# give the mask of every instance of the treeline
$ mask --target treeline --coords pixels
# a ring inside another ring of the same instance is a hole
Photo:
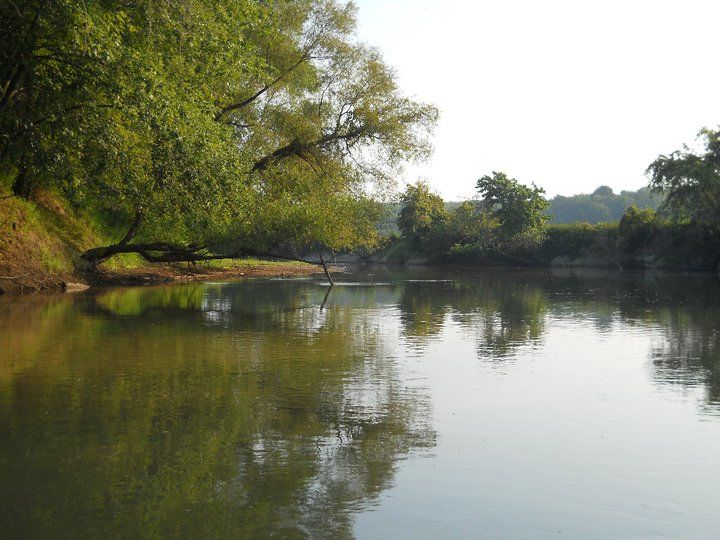
[[[661,194],[653,191],[647,186],[635,191],[622,190],[618,195],[608,186],[600,186],[592,194],[580,194],[569,196],[558,195],[550,199],[547,211],[552,223],[589,223],[593,224],[605,222],[618,221],[629,207],[634,206],[640,209],[649,209],[657,210],[661,205],[663,198]]]
[[[663,198],[662,194],[653,191],[647,186],[634,191],[624,190],[617,194],[608,186],[600,186],[592,194],[580,194],[569,196],[558,195],[550,199],[548,207],[545,212],[550,218],[550,223],[587,223],[594,224],[614,221],[618,221],[629,207],[634,206],[640,209],[649,209],[657,210],[661,205]],[[379,233],[383,236],[400,235],[400,230],[396,224],[402,207],[401,203],[386,203],[384,215],[378,226]],[[451,213],[464,203],[453,201],[445,201],[446,210]]]
[[[152,262],[191,261],[279,251],[297,251],[310,245],[329,250],[368,248],[378,244],[377,223],[383,210],[375,195],[387,192],[403,161],[425,157],[431,149],[427,138],[437,119],[436,108],[405,97],[399,90],[394,75],[375,49],[365,46],[355,36],[355,6],[336,0],[220,0],[181,0],[170,2],[107,0],[30,0],[0,3],[0,177],[6,191],[0,197],[32,201],[51,195],[62,198],[83,221],[96,223],[112,237],[112,243],[85,248],[80,257],[90,268],[117,254],[135,253]]]
[[[647,169],[650,180],[649,188],[662,201],[657,210],[633,205],[625,210],[618,221],[601,223],[550,224],[548,211],[550,204],[540,187],[524,185],[500,172],[482,177],[476,184],[477,200],[464,202],[452,209],[423,182],[408,186],[401,198],[397,223],[401,236],[391,241],[382,255],[388,260],[406,260],[418,257],[437,262],[470,262],[487,264],[540,265],[550,264],[631,267],[667,267],[697,269],[718,269],[720,264],[720,132],[704,129],[700,134],[705,146],[704,151],[696,154],[687,149],[658,157]],[[601,188],[592,195],[607,199],[613,195],[609,188]]]

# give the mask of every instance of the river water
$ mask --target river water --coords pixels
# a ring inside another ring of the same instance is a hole
[[[105,289],[80,294],[0,299],[0,538],[250,538],[274,536],[281,538],[719,538],[720,528],[720,283],[712,276],[571,271],[379,269],[343,276],[332,290],[319,278]]]

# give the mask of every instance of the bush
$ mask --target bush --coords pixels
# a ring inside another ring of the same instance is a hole
[[[626,210],[619,222],[619,234],[622,250],[627,253],[634,253],[646,247],[656,234],[657,217],[655,211],[651,209],[639,209],[633,205]]]
[[[591,254],[599,250],[604,251],[616,242],[618,234],[618,223],[603,223],[592,225],[588,223],[577,223],[575,224],[565,224],[551,225],[547,227],[545,240],[537,249],[536,257],[542,262],[548,262],[557,257],[567,257],[572,259]]]

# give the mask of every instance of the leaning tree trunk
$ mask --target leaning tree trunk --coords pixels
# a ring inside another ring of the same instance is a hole
[[[228,259],[236,259],[250,256],[272,260],[292,260],[321,266],[331,286],[334,282],[322,254],[319,254],[319,262],[310,261],[296,257],[289,257],[272,253],[265,253],[252,250],[236,250],[232,252],[219,253],[209,247],[187,246],[181,246],[164,242],[130,243],[137,233],[142,220],[142,213],[139,209],[131,226],[125,236],[117,244],[89,249],[80,255],[88,266],[88,270],[95,271],[100,263],[115,255],[126,253],[140,254],[147,262],[156,263],[195,262]]]
[[[136,235],[141,224],[143,215],[141,210],[137,210],[133,222],[125,235],[117,244],[91,249],[84,252],[80,257],[90,265],[91,269],[96,269],[97,265],[114,255],[128,252],[127,249],[130,242]]]
[[[19,171],[12,184],[12,194],[23,199],[29,199],[32,194],[33,188],[33,183],[31,178],[24,168]]]
[[[334,282],[329,271],[325,261],[323,257],[322,253],[319,253],[319,258],[325,274],[329,282],[331,287],[334,286]]]

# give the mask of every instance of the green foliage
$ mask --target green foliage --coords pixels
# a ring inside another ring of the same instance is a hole
[[[531,243],[540,239],[547,217],[544,213],[548,205],[548,201],[544,198],[544,190],[532,184],[532,187],[524,186],[514,179],[508,178],[506,174],[499,172],[493,172],[491,177],[487,175],[479,179],[476,185],[477,190],[481,197],[484,209],[497,220],[501,232],[507,238],[522,238]]]
[[[609,186],[600,186],[591,194],[581,194],[569,196],[558,195],[550,200],[547,212],[553,223],[576,223],[585,222],[590,224],[619,220],[627,208],[633,205],[641,209],[648,208],[656,210],[662,202],[662,195],[652,192],[649,187],[644,187],[636,191],[623,191],[619,194],[615,194]]]
[[[122,233],[139,217],[139,227],[132,233],[141,241],[166,241],[215,250],[224,246],[258,249],[284,244],[320,243],[334,250],[376,243],[373,226],[380,216],[373,196],[386,192],[404,160],[424,158],[430,149],[426,136],[436,121],[437,110],[402,96],[393,74],[376,51],[359,44],[354,35],[355,6],[331,0],[311,0],[264,3],[248,0],[184,0],[162,4],[65,0],[50,3],[32,0],[16,5],[11,2],[0,5],[2,47],[0,51],[0,169],[14,177],[13,192],[26,197],[42,186],[60,189],[75,207],[100,211]]]
[[[645,209],[641,210],[634,206],[630,206],[626,211],[619,222],[619,234],[625,250],[631,252],[639,250],[646,246],[648,242],[655,234],[657,218],[655,211],[651,209]]]
[[[498,249],[502,249],[499,244],[503,239],[498,220],[492,213],[486,211],[481,203],[474,201],[466,201],[456,206],[451,215],[447,229],[448,249],[447,254],[449,258],[482,260],[486,262],[492,262]]]
[[[480,241],[488,242],[494,234],[498,225],[497,220],[491,213],[485,212],[482,205],[475,201],[466,201],[457,205],[451,213],[447,229],[452,237],[453,243],[468,243]]]
[[[453,205],[452,211],[448,212],[446,203],[438,196],[432,193],[428,185],[422,182],[409,186],[402,197],[398,225],[403,237],[416,252],[438,260],[451,257],[482,259],[497,258],[499,253],[505,259],[513,253],[528,249],[541,241],[547,217],[542,213],[548,205],[541,188],[524,186],[502,173],[494,173],[480,179],[477,185],[482,201],[467,201]]]
[[[398,219],[398,226],[403,237],[418,251],[422,253],[428,253],[433,252],[435,247],[443,233],[448,219],[448,214],[443,201],[441,197],[431,192],[427,183],[419,182],[407,186],[406,190],[401,197],[401,208]]]
[[[677,221],[687,220],[695,224],[713,227],[720,227],[720,130],[702,129],[699,135],[704,145],[704,151],[696,154],[687,147],[680,151],[676,151],[668,156],[661,155],[648,167],[647,171],[651,178],[651,186],[657,191],[665,194],[666,198],[661,210],[667,213]]]
[[[384,260],[391,263],[397,263],[404,264],[414,256],[418,254],[413,249],[409,242],[400,237],[394,235],[389,237],[384,248],[381,252],[381,255]]]
[[[557,257],[564,257],[571,260],[594,254],[605,254],[617,244],[618,232],[618,222],[610,223],[591,224],[587,223],[563,224],[554,224],[547,227],[545,239],[537,248],[533,256],[534,260],[544,264],[549,263]]]
[[[542,240],[547,217],[544,213],[548,203],[541,188],[525,186],[501,172],[493,172],[492,176],[487,175],[478,180],[476,187],[481,198],[480,202],[468,202],[457,207],[453,213],[453,226],[452,235],[455,239],[449,250],[449,255],[456,258],[471,259],[488,263],[506,262],[536,245]]]
[[[720,249],[720,237],[709,228],[697,226],[690,223],[675,223],[657,217],[652,210],[639,210],[630,208],[621,222],[593,224],[584,223],[551,225],[547,227],[545,240],[526,255],[529,263],[541,265],[556,263],[562,258],[562,264],[601,266],[620,266],[624,268],[669,268],[695,270],[713,270],[717,268]]]
[[[209,74],[200,69],[214,57],[247,57],[246,44],[230,40],[227,44],[202,30],[206,24],[215,32],[225,28],[227,36],[239,32],[256,17],[250,2],[234,2],[229,10],[217,12],[206,2],[180,2],[158,6],[130,5],[119,2],[26,2],[21,11],[8,7],[2,19],[12,21],[7,38],[18,49],[2,59],[2,73],[9,86],[2,100],[4,162],[18,171],[16,194],[25,194],[42,185],[61,188],[75,204],[107,208],[120,218],[142,210],[149,233],[174,231],[179,238],[190,230],[203,229],[205,212],[219,189],[230,191],[234,154],[230,128],[211,121],[209,99],[217,97],[208,91]]]

